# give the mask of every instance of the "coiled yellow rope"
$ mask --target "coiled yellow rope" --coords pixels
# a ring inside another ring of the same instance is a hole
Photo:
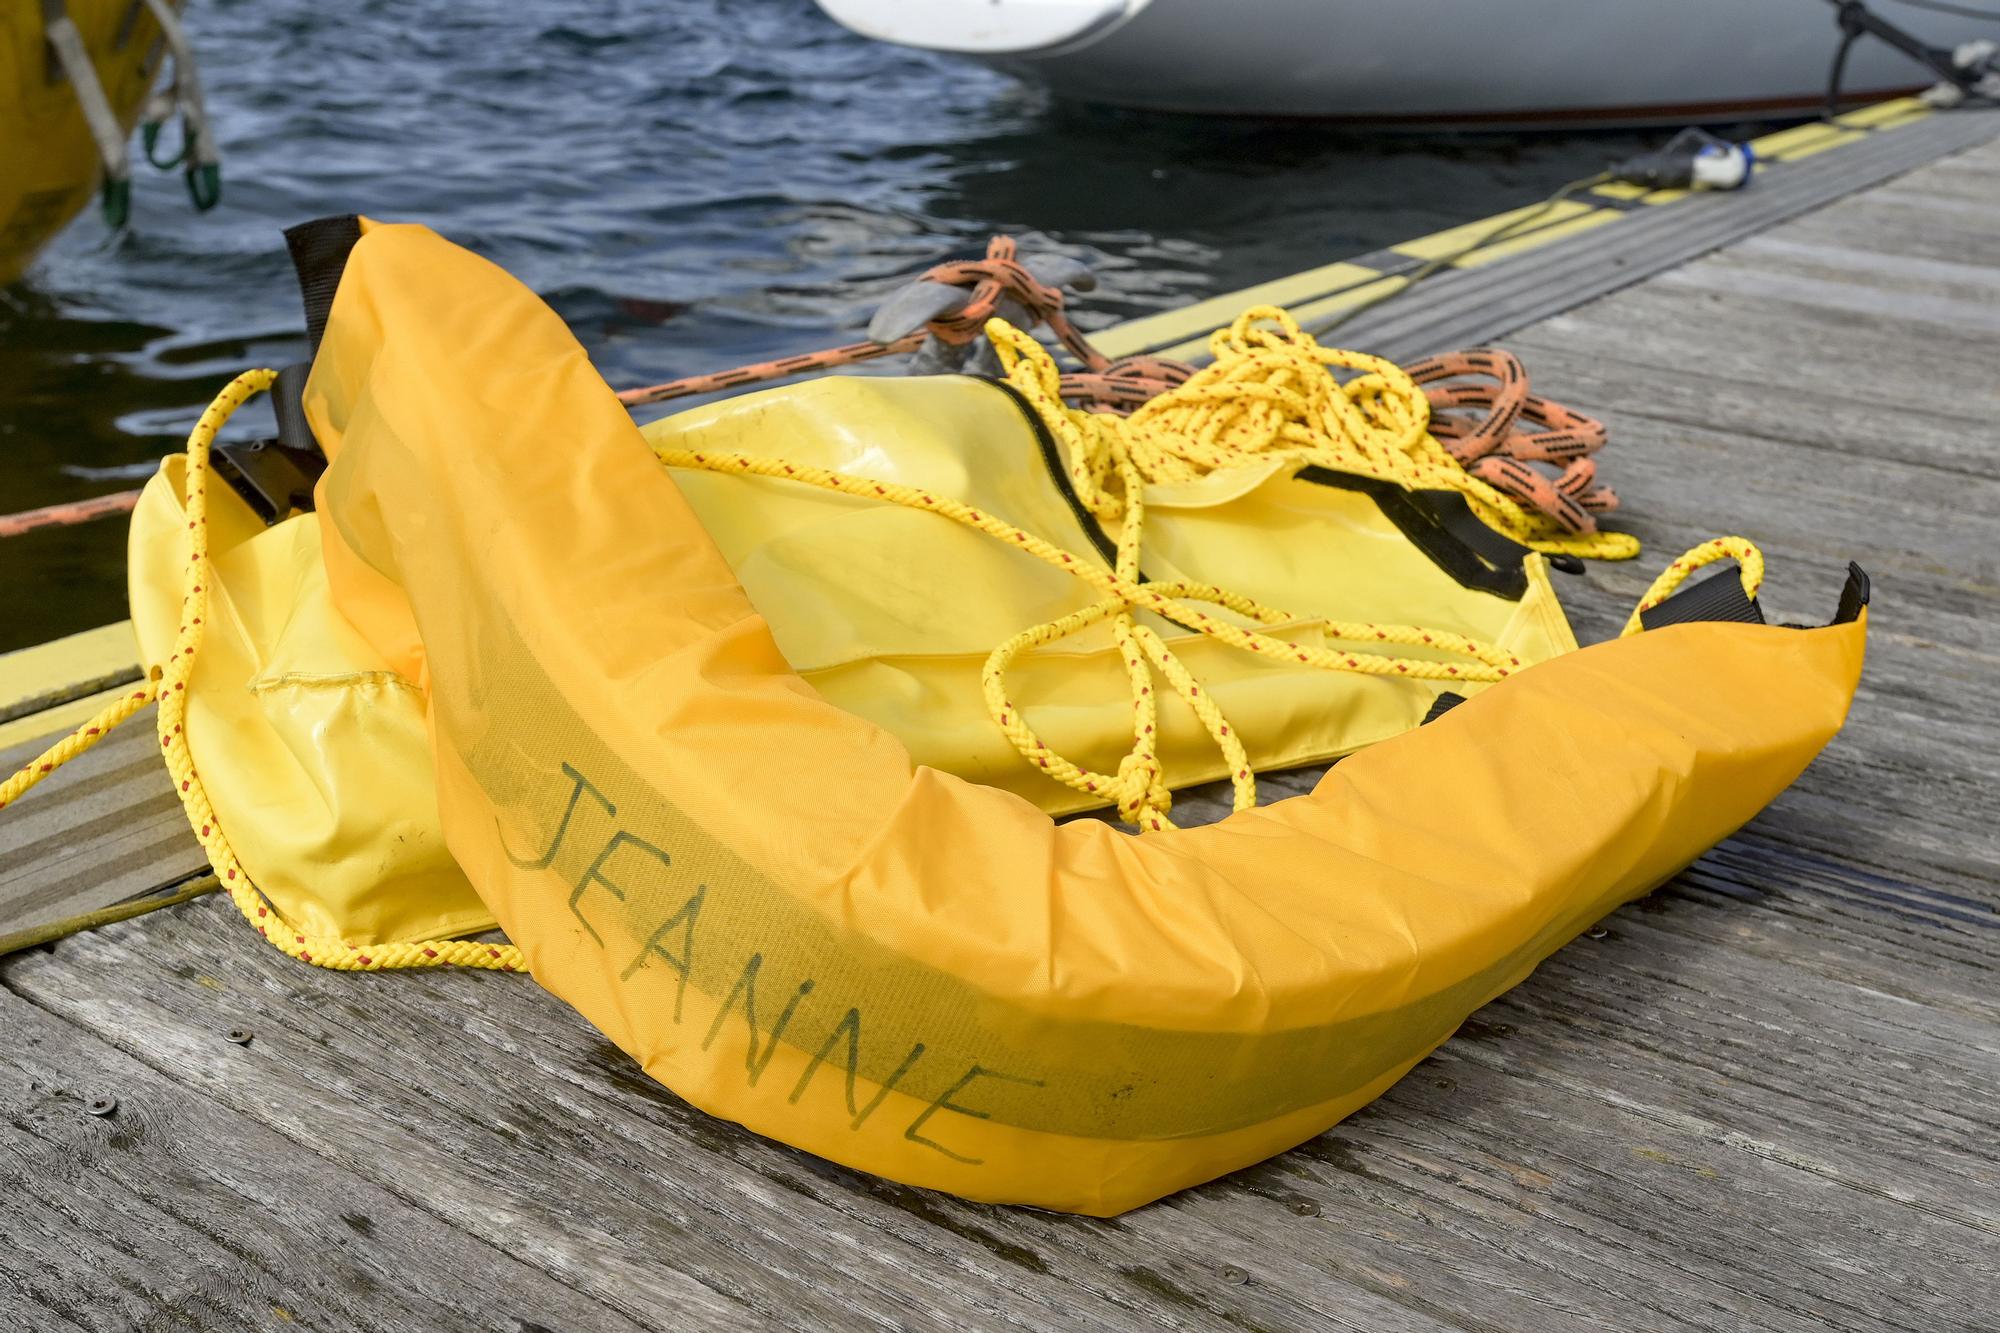
[[[1430,405],[1423,389],[1396,364],[1366,354],[1321,346],[1280,307],[1251,307],[1210,339],[1211,364],[1124,417],[1070,408],[1060,397],[1060,372],[1050,354],[1032,337],[997,319],[986,326],[1011,384],[1029,398],[1041,418],[1065,447],[1072,483],[1086,506],[1102,520],[1117,520],[1136,490],[1111,485],[1125,459],[1146,483],[1176,483],[1270,457],[1386,481],[1406,489],[1456,490],[1484,522],[1536,551],[1605,560],[1630,559],[1641,551],[1636,537],[1616,532],[1573,534],[1471,474],[1429,433]],[[1334,371],[1352,372],[1344,382]]]

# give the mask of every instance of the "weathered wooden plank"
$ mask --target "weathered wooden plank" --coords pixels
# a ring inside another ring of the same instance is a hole
[[[803,1157],[776,1148],[724,1127],[714,1127],[714,1133],[724,1133],[741,1140],[734,1144],[733,1157],[762,1157],[769,1160],[761,1164],[772,1169],[784,1169],[784,1163],[789,1163],[793,1181],[798,1181],[798,1171],[810,1171],[814,1177],[834,1177],[834,1183],[820,1187],[825,1194],[837,1197],[841,1189],[852,1189],[858,1182],[850,1174],[813,1163]],[[1016,1219],[1029,1219],[1019,1225],[1027,1225],[1030,1220],[1036,1228],[1060,1234],[1073,1227],[1072,1223],[1050,1223],[1044,1227],[1047,1220],[1029,1215],[1013,1215],[1001,1209],[971,1209],[966,1205],[957,1205],[951,1201],[930,1201],[915,1191],[899,1191],[894,1187],[881,1187],[876,1183],[865,1183],[877,1196],[886,1191],[926,1201],[933,1210],[948,1216],[970,1214],[969,1223],[997,1237],[1008,1237],[1016,1225]],[[410,979],[393,979],[398,983],[407,983],[412,987],[439,987],[445,991],[444,995],[416,1003],[416,1012],[395,1023],[384,1023],[383,1013],[373,1013],[372,1020],[377,1029],[402,1029],[405,1023],[423,1023],[438,1013],[466,1003],[466,995],[455,995],[451,993],[466,983],[483,983],[489,979],[449,979],[445,977],[410,977]],[[1133,1270],[1132,1279],[1149,1283],[1155,1287],[1164,1283],[1192,1299],[1205,1294],[1204,1287],[1214,1287],[1227,1283],[1217,1283],[1211,1271],[1204,1271],[1200,1265],[1180,1265],[1182,1271],[1171,1278],[1145,1263],[1132,1263],[1132,1257],[1127,1254],[1121,1266]],[[1305,1280],[1287,1263],[1282,1263],[1274,1253],[1263,1253],[1275,1244],[1270,1237],[1264,1237],[1264,1243],[1243,1259],[1254,1259],[1254,1263],[1241,1264],[1253,1277],[1247,1287],[1255,1287],[1276,1281],[1284,1283],[1298,1283]],[[589,1072],[595,1067],[588,1055],[588,1048],[595,1040],[578,1029],[571,1028],[572,1041],[579,1041],[583,1045],[571,1053],[573,1058],[582,1052],[582,1064],[566,1068],[561,1060],[550,1063],[546,1057],[536,1060],[536,1065],[540,1065],[540,1074],[549,1079],[576,1079],[580,1068],[585,1081],[597,1076]],[[513,1036],[498,1044],[503,1051],[508,1051],[508,1043],[519,1041],[533,1041],[537,1043],[560,1042],[562,1027],[541,1021],[535,1017],[529,1017]],[[652,1085],[640,1077],[626,1065],[628,1083],[621,1093],[642,1102],[662,1096]],[[284,1022],[283,1014],[302,1006],[323,1011],[332,1003],[331,995],[306,995],[293,998],[279,1007],[275,1018]],[[1584,1047],[1576,1052],[1576,1062],[1582,1071],[1589,1071],[1602,1057],[1602,1051],[1596,1050],[1596,1043],[1584,1043]],[[1780,1161],[1812,1161],[1812,1157],[1793,1148],[1780,1155]],[[400,1003],[411,998],[404,994],[404,987],[400,985],[383,998]],[[1160,1253],[1172,1253],[1171,1236],[1166,1237],[1147,1237],[1160,1243]],[[1219,1249],[1211,1242],[1197,1252],[1230,1255],[1230,1251]],[[1022,1247],[1026,1253],[1040,1253],[1043,1262],[1048,1264],[1048,1251],[1037,1251],[1031,1247]],[[1508,1141],[1519,1141],[1520,1127],[1510,1127]],[[673,1125],[675,1135],[686,1135],[691,1129],[685,1125]],[[1123,1228],[1130,1231],[1139,1225],[1133,1219],[1125,1219]],[[1760,1309],[1757,1319],[1776,1319],[1776,1315]],[[1213,1224],[1193,1216],[1190,1222],[1205,1228]],[[343,977],[331,977],[330,985],[352,981]],[[474,1031],[485,1025],[486,1015],[474,1024]],[[1783,1323],[1767,1323],[1761,1327],[1789,1327]],[[615,1065],[623,1058],[610,1055],[609,1059]],[[157,998],[147,1002],[156,1007],[162,1007]],[[1430,1291],[1432,1284],[1417,1285],[1424,1291]],[[186,1005],[186,999],[177,996],[179,1007]],[[1281,1320],[1276,1327],[1295,1327]],[[1395,1291],[1394,1283],[1386,1283],[1387,1291]],[[1566,1292],[1565,1301],[1574,1301],[1574,1296]],[[275,961],[279,970],[287,966],[281,961]],[[1396,1273],[1396,1269],[1379,1269],[1384,1273]],[[1701,1327],[1697,1321],[1685,1327]],[[1934,1244],[1934,1239],[1926,1239],[1926,1245]],[[1094,1237],[1092,1247],[1101,1242]],[[770,1167],[770,1163],[778,1163],[778,1167]],[[1756,977],[1756,972],[1745,978]],[[486,1005],[486,1009],[491,1010],[493,1005]],[[278,981],[278,977],[272,977],[271,981]],[[964,1223],[960,1223],[960,1230],[964,1229]],[[806,1185],[806,1189],[812,1189],[812,1185]],[[1247,1316],[1246,1311],[1237,1311]],[[1116,1262],[1116,1254],[1111,1260]]]
[[[1781,374],[1742,360],[1693,361],[1694,338],[1668,348],[1666,332],[1649,345],[1642,337],[1622,338],[1614,348],[1590,342],[1598,325],[1581,319],[1574,331],[1558,337],[1548,323],[1507,340],[1508,347],[1522,356],[1536,385],[1569,404],[1611,416],[1615,429],[1601,462],[1605,476],[1616,484],[1627,446],[1625,423],[1634,420],[1693,426],[1741,437],[1746,451],[1771,438],[1824,451],[1823,467],[1840,467],[1843,455],[1875,457],[1977,477],[1991,476],[1991,445],[1982,432],[2000,398],[2000,389],[1971,399],[1913,393],[1896,402],[1874,389],[1875,381],[1844,375],[1835,382],[1803,383],[1787,369]],[[1627,512],[1641,512],[1636,499],[1627,503]]]
[[[1663,928],[1703,928],[1707,937],[1758,957],[1781,959],[1822,976],[1989,1023],[2000,1019],[2000,913],[1980,898],[1843,863],[1771,840],[1764,823],[1714,849],[1665,889],[1661,901],[1687,902],[1719,917],[1710,926],[1696,927],[1699,917],[1676,913],[1662,918]]]
[[[1752,237],[1712,256],[1710,262],[1689,267],[1715,273],[1755,271],[1789,273],[1831,283],[1871,289],[1897,295],[1917,294],[1941,300],[1971,300],[2000,298],[2000,266],[1957,258],[1948,260],[1846,245],[1783,232]]]
[[[1165,1284],[1189,1296],[1188,1315],[1212,1305],[1216,1328],[1241,1318],[1268,1327],[1308,1326],[1314,1319],[1295,1294],[1228,1283],[1204,1244],[1167,1248],[1106,1240],[1116,1276],[1066,1250],[1006,1238],[1006,1213],[869,1182],[859,1218],[843,1218],[824,1200],[771,1180],[768,1165],[787,1162],[792,1180],[831,1168],[694,1111],[649,1080],[569,1011],[522,979],[438,974],[363,976],[315,972],[257,945],[226,905],[209,901],[13,960],[0,973],[10,988],[133,1051],[168,1074],[292,1137],[309,1135],[319,1151],[366,1178],[422,1181],[427,1205],[453,1225],[526,1258],[645,1323],[668,1322],[678,1300],[659,1300],[658,1275],[690,1276],[786,1326],[813,1327],[885,1320],[916,1329],[966,1322],[1041,1328],[1094,1297],[1094,1319],[1106,1326],[1145,1326]],[[200,1031],[239,1023],[257,1028],[256,1060],[220,1068],[203,1059]],[[1384,1303],[1366,1327],[1429,1330],[1436,1322]],[[910,1214],[953,1221],[911,1232]],[[1343,1292],[1340,1305],[1367,1310],[1370,1296]],[[854,1194],[859,1177],[840,1171],[840,1193]]]
[[[183,879],[207,867],[160,759],[149,711],[127,723],[93,749],[76,758],[0,815],[0,934],[83,912]],[[48,742],[45,737],[0,753],[0,773],[10,774],[40,753]]]
[[[1493,1063],[1478,1042],[1462,1036],[1370,1111],[1296,1153],[1247,1173],[1271,1189],[1288,1188],[1340,1216],[1356,1196],[1401,1212],[1418,1238],[1444,1233],[1438,1263],[1488,1247],[1569,1259],[1570,1273],[1549,1285],[1564,1298],[1594,1281],[1626,1295],[1632,1309],[1627,1325],[1747,1328],[1978,1329],[1989,1307],[1995,1249],[1991,1235],[1926,1216],[1899,1202],[1828,1180],[1809,1154],[1774,1150],[1765,1139],[1685,1113],[1674,1103],[1686,1090],[1660,1087],[1657,1101],[1602,1090],[1590,1054],[1516,1069]],[[1542,1327],[1532,1316],[1499,1326]]]
[[[1717,264],[1667,272],[1654,279],[1659,288],[1677,288],[1759,299],[1781,312],[1794,307],[1806,307],[1816,312],[1834,311],[1871,320],[1884,340],[1909,339],[1917,327],[1928,326],[1952,336],[2000,333],[2000,314],[1976,291],[1954,296],[1930,295],[1915,287],[1892,292],[1860,284],[1799,275],[1741,264]]]
[[[1182,1202],[1165,1219],[1142,1213],[1110,1228],[997,1209],[982,1209],[860,1179],[703,1118],[679,1106],[573,1021],[560,1022],[541,1012],[507,1016],[517,993],[493,989],[490,978],[422,976],[392,979],[365,1009],[377,1039],[389,1032],[405,1033],[403,1044],[414,1048],[438,1013],[459,1011],[470,1002],[470,988],[481,989],[481,1012],[466,1022],[467,1032],[495,1048],[499,1058],[484,1063],[502,1072],[511,1061],[533,1066],[519,1085],[509,1075],[500,1089],[502,1122],[561,1138],[551,1126],[520,1120],[522,1103],[511,1098],[532,1096],[535,1087],[571,1083],[611,1100],[628,1100],[636,1109],[636,1121],[623,1121],[569,1095],[558,1096],[564,1114],[591,1116],[596,1156],[642,1153],[669,1133],[673,1142],[691,1139],[766,1182],[777,1178],[787,1190],[821,1200],[842,1199],[863,1189],[872,1199],[894,1198],[902,1209],[912,1203],[955,1235],[984,1232],[981,1261],[990,1263],[996,1251],[1012,1252],[1016,1266],[1034,1273],[1037,1260],[1052,1278],[1066,1252],[1081,1250],[1085,1274],[1097,1269],[1119,1272],[1121,1279],[1160,1300],[1187,1300],[1195,1310],[1222,1310],[1240,1321],[1271,1327],[1305,1326],[1351,1306],[1352,1292],[1320,1309],[1312,1298],[1366,1274],[1328,1272],[1324,1254],[1312,1246],[1291,1254],[1271,1231],[1272,1225],[1298,1226],[1296,1214],[1282,1221],[1273,1209],[1260,1231],[1242,1232],[1233,1246],[1226,1235],[1243,1222],[1234,1202],[1212,1217],[1204,1206]],[[1752,1275],[1725,1274],[1719,1293],[1689,1297],[1684,1279],[1679,1295],[1661,1295],[1660,1326],[1703,1327],[1703,1300],[1755,1300]],[[268,1019],[279,1022],[298,1012],[333,1012],[341,1002],[332,992],[366,979],[317,974],[306,980],[312,993],[279,998]],[[384,1077],[399,1081],[424,1068],[424,1056],[389,1049],[374,1057]],[[783,1233],[766,1210],[738,1217],[764,1244],[783,1244]],[[145,1006],[163,1013],[187,1008],[194,992],[184,984],[179,993],[146,996]],[[1581,1077],[1604,1058],[1596,1043],[1587,1041],[1571,1054],[1573,1075]],[[688,1152],[681,1151],[673,1167],[676,1192],[684,1198],[695,1183]],[[188,958],[155,930],[147,947],[171,949],[159,962],[189,971]],[[267,994],[290,965],[268,954],[274,973],[248,982],[255,994]],[[1432,1275],[1405,1288],[1381,1278],[1382,1295],[1409,1291],[1429,1294],[1437,1286]],[[1607,1314],[1565,1287],[1562,1300],[1575,1305],[1580,1321]],[[1754,1309],[1756,1326],[1789,1327],[1780,1307]],[[1795,1170],[1812,1156],[1782,1143],[1775,1159]],[[455,1102],[461,1094],[432,1084],[419,1087],[423,1100]],[[1240,1287],[1215,1270],[1214,1264],[1234,1264],[1250,1276]],[[339,1034],[306,1032],[302,1054]],[[1731,1252],[1743,1239],[1733,1234],[1716,1241],[1717,1253]],[[317,1082],[312,1071],[291,1067],[286,1077]],[[1496,1139],[1524,1132],[1521,1122],[1496,1130]],[[1633,1289],[1640,1292],[1672,1275],[1661,1271]],[[346,1051],[337,1049],[326,1056],[333,1064],[352,1063]],[[1394,1276],[1403,1270],[1371,1264],[1369,1272]],[[1424,1310],[1452,1322],[1451,1308]],[[1926,1234],[1920,1242],[1935,1249],[1944,1243]],[[1770,1266],[1768,1252],[1754,1268],[1759,1274]],[[1375,1319],[1360,1326],[1406,1326]],[[107,958],[87,970],[103,975]],[[661,1123],[657,1106],[675,1112]],[[128,996],[112,1012],[133,1007]],[[119,978],[137,969],[111,968]],[[226,988],[232,977],[211,977]],[[1617,1238],[1614,1247],[1628,1247],[1631,1241]],[[1375,1259],[1392,1258],[1393,1246]],[[1605,1240],[1607,1260],[1615,1240]]]
[[[1831,241],[1857,248],[1874,248],[1898,254],[1990,265],[2000,262],[2000,235],[1993,226],[1992,201],[1976,202],[1931,194],[1923,188],[1924,168],[1889,187],[1855,196],[1790,225],[1789,231],[1800,238]]]
[[[424,1209],[334,1166],[311,1150],[205,1099],[87,1033],[0,988],[0,1294],[0,1326],[40,1329],[59,1325],[108,1329],[181,1326],[200,1329],[298,1327],[408,1330],[541,1327],[631,1329],[637,1326],[511,1256],[444,1227]],[[217,1030],[204,1033],[216,1063],[252,1058]],[[117,1100],[110,1116],[90,1115],[88,1102],[107,1095]]]
[[[1603,935],[1549,960],[1545,981],[1481,1017],[1512,1022],[1511,1055],[1581,1068],[1586,1055],[1598,1062],[1593,1086],[1601,1093],[1658,1099],[1707,1121],[1755,1134],[1778,1160],[1811,1157],[1815,1174],[1862,1192],[1881,1193],[1984,1236],[2000,1254],[2000,1146],[1994,1143],[1992,1108],[2000,1098],[2000,1025],[1825,977],[1790,960],[1745,955],[1714,935],[1728,924],[1712,915],[1675,923],[1686,910],[1671,897],[1613,917]]]
[[[1506,340],[1526,353],[1533,374],[1535,349],[1556,345],[1581,354],[1593,349],[1638,367],[1616,396],[1613,407],[1628,396],[1641,403],[1647,400],[1652,374],[1704,373],[1784,385],[1821,399],[1828,416],[1850,397],[1868,397],[1887,406],[1976,418],[1995,391],[1986,369],[1994,340],[1990,334],[1951,339],[1919,325],[1902,337],[1889,336],[1864,320],[1813,318],[1758,302],[1730,300],[1725,293],[1649,284],[1609,301],[1581,307],[1553,317]],[[1542,388],[1565,402],[1565,384],[1543,375]]]

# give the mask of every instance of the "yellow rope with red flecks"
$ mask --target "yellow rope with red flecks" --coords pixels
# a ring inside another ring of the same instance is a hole
[[[1316,466],[1393,483],[1403,488],[1460,492],[1478,517],[1517,542],[1540,552],[1604,560],[1632,559],[1641,547],[1631,534],[1606,531],[1575,532],[1474,475],[1430,433],[1431,405],[1424,390],[1404,369],[1380,357],[1321,345],[1282,308],[1258,305],[1211,335],[1211,363],[1123,417],[1072,408],[1061,398],[1062,376],[1052,356],[1032,337],[1000,320],[990,321],[986,329],[1012,385],[1026,396],[1065,450],[1072,483],[1085,505],[1102,520],[1117,520],[1137,490],[1111,485],[1125,459],[1146,483],[1174,483],[1273,457],[1294,468]]]
[[[1754,600],[1760,590],[1765,571],[1765,559],[1760,549],[1746,538],[1724,535],[1690,549],[1671,563],[1654,581],[1639,601],[1621,631],[1621,638],[1641,632],[1643,614],[1666,600],[1697,570],[1724,560],[1735,560],[1739,566],[1739,576],[1744,593]]]
[[[174,647],[159,682],[158,731],[166,763],[190,823],[220,881],[246,919],[284,953],[319,966],[341,970],[370,970],[449,965],[510,971],[526,968],[517,946],[464,940],[435,940],[354,946],[336,937],[305,935],[285,921],[250,882],[213,809],[189,751],[185,730],[187,703],[186,691],[204,635],[211,573],[208,546],[206,490],[209,478],[209,452],[219,428],[244,401],[274,384],[277,372],[261,368],[239,374],[205,410],[190,435],[187,448],[186,503],[189,548],[180,625]]]
[[[0,785],[0,809],[4,809],[64,764],[93,747],[113,729],[156,699],[156,684],[149,680],[139,687],[129,691],[40,755]]]

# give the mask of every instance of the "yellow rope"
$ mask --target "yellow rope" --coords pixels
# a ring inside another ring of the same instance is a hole
[[[0,785],[0,809],[4,809],[64,764],[93,747],[114,729],[157,698],[155,682],[149,681],[140,687],[128,692],[70,733]]]
[[[1175,827],[1157,753],[1155,673],[1186,703],[1228,762],[1236,810],[1256,805],[1256,783],[1244,748],[1217,706],[1157,634],[1132,616],[1141,609],[1248,652],[1322,669],[1443,681],[1494,683],[1521,666],[1506,650],[1454,633],[1406,625],[1324,621],[1334,641],[1428,648],[1463,659],[1459,662],[1306,645],[1214,618],[1199,607],[1214,605],[1268,626],[1298,618],[1225,589],[1189,581],[1140,583],[1145,481],[1186,479],[1269,452],[1419,488],[1457,488],[1496,525],[1545,523],[1464,473],[1428,436],[1424,395],[1395,366],[1375,358],[1319,348],[1278,310],[1251,311],[1212,341],[1219,366],[1265,365],[1264,381],[1201,382],[1202,373],[1134,414],[1129,436],[1114,417],[1073,411],[1057,397],[1053,362],[1039,345],[998,319],[987,326],[1013,381],[1066,444],[1076,488],[1095,513],[1119,520],[1115,564],[1110,571],[970,505],[923,490],[769,458],[655,447],[662,464],[786,480],[935,513],[993,536],[1073,575],[1101,594],[1101,601],[1023,632],[993,649],[981,673],[988,712],[1023,756],[1061,782],[1114,803],[1123,818],[1150,832]],[[186,480],[189,547],[180,624],[173,652],[147,683],[121,697],[0,785],[1,810],[150,703],[159,702],[157,726],[166,763],[194,831],[221,883],[246,919],[286,954],[320,966],[350,971],[453,965],[508,971],[526,970],[518,947],[465,940],[419,941],[357,948],[335,937],[308,936],[291,927],[250,883],[213,810],[186,743],[186,687],[205,633],[210,571],[206,506],[209,454],[218,430],[240,405],[275,382],[275,372],[259,369],[236,376],[205,410],[188,438]],[[1021,654],[1108,620],[1125,665],[1133,698],[1133,746],[1112,775],[1085,769],[1049,748],[1027,724],[1005,687],[1006,670]],[[1694,548],[1668,566],[1641,599],[1621,634],[1639,633],[1642,613],[1666,599],[1696,570],[1725,559],[1736,559],[1747,596],[1760,589],[1765,561],[1754,543],[1724,536]],[[1580,553],[1597,538],[1538,538],[1539,548]],[[1332,388],[1301,389],[1301,348]],[[1343,386],[1324,371],[1329,364],[1362,372]],[[1345,446],[1325,444],[1327,423],[1339,424]],[[1257,319],[1279,324],[1279,335],[1254,326]]]
[[[1300,618],[1227,590],[1190,581],[1140,582],[1144,477],[1124,440],[1102,424],[1120,419],[1072,411],[1060,402],[1055,364],[1034,341],[997,319],[986,326],[1016,384],[1066,443],[1078,491],[1096,514],[1119,519],[1115,563],[1111,571],[974,507],[918,488],[860,478],[779,459],[656,447],[656,455],[667,465],[793,481],[863,498],[934,512],[990,535],[1072,574],[1100,593],[1102,600],[1056,620],[1029,628],[995,648],[982,668],[982,691],[989,714],[1023,757],[1059,782],[1113,804],[1122,818],[1149,832],[1173,827],[1170,796],[1157,754],[1155,673],[1189,708],[1227,761],[1236,810],[1256,805],[1255,777],[1242,745],[1218,707],[1155,632],[1136,621],[1132,613],[1141,609],[1251,653],[1321,669],[1442,681],[1491,683],[1521,666],[1518,656],[1457,633],[1409,625],[1329,621],[1325,633],[1336,642],[1433,649],[1463,659],[1459,662],[1303,644],[1216,618],[1200,608],[1212,604],[1268,626]],[[1006,688],[1006,671],[1021,654],[1108,620],[1126,668],[1133,701],[1133,745],[1114,774],[1088,770],[1050,748],[1027,723]],[[1197,462],[1160,447],[1166,428],[1159,429],[1145,453],[1161,476],[1197,476]],[[1214,466],[1225,465],[1210,441],[1188,452]],[[1211,391],[1191,384],[1162,397],[1201,400]],[[1393,481],[1420,486],[1427,475],[1408,465]],[[1350,408],[1358,437],[1376,431]],[[1379,407],[1384,419],[1397,418],[1398,408]],[[1437,452],[1462,477],[1462,469],[1438,447]],[[1412,382],[1408,387],[1419,405],[1426,402]],[[1420,414],[1415,429],[1421,435],[1428,417]]]
[[[1747,539],[1737,536],[1722,536],[1694,547],[1672,562],[1654,581],[1642,596],[1622,630],[1620,637],[1628,637],[1641,631],[1643,614],[1667,599],[1697,570],[1723,560],[1735,560],[1739,566],[1739,576],[1745,595],[1752,599],[1757,596],[1765,573],[1765,560],[1760,549]]]
[[[240,405],[275,382],[275,371],[260,369],[240,373],[209,405],[188,437],[186,478],[189,555],[184,580],[182,617],[172,655],[142,688],[132,691],[56,744],[0,786],[1,809],[70,760],[87,750],[149,703],[158,702],[157,728],[165,760],[186,815],[221,884],[243,915],[273,944],[292,957],[324,967],[348,971],[452,965],[506,971],[527,970],[517,947],[469,940],[433,940],[355,947],[335,937],[305,935],[287,923],[252,884],[224,833],[193,762],[185,734],[186,691],[205,632],[210,580],[206,502],[210,449],[221,426]]]

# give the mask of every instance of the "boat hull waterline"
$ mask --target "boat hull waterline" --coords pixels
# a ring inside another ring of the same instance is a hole
[[[1197,0],[979,0],[817,0],[843,26],[878,40],[961,54],[1081,101],[1172,112],[1306,117],[1427,128],[1672,124],[1721,121],[1811,111],[1822,105],[1838,34],[1832,8],[1818,0],[1773,0],[1750,6],[1730,0],[1693,0],[1677,5],[1602,4],[1595,0],[1543,0],[1509,9],[1505,18],[1467,0],[1361,6],[1326,0],[1260,0],[1253,7]],[[1907,93],[1934,81],[1920,65],[1878,42],[1861,41],[1851,53],[1844,82],[1848,98],[1867,100]],[[1946,46],[1993,35],[1993,24],[1968,17],[1924,12],[1908,25],[1927,41]]]

